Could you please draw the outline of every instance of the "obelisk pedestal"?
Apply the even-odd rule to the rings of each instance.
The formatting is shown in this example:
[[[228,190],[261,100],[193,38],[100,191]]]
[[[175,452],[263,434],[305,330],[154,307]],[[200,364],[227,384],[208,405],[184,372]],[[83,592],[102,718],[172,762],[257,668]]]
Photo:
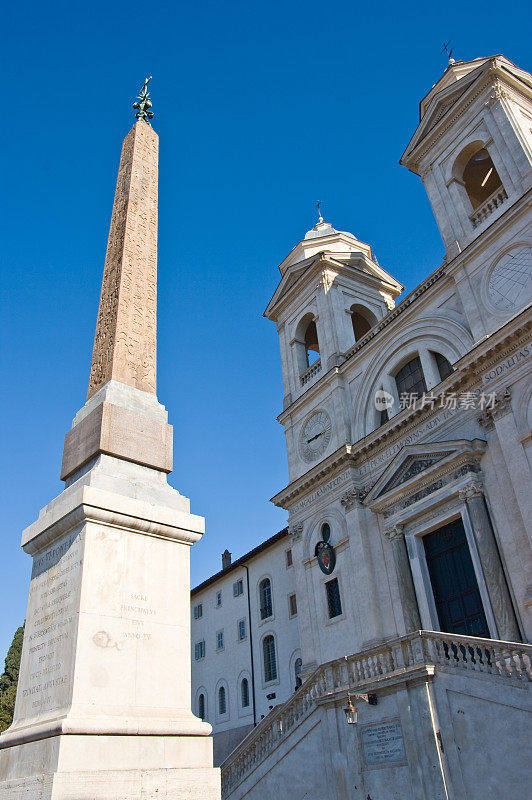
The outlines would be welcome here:
[[[212,768],[211,726],[191,714],[189,547],[203,535],[204,520],[190,513],[189,502],[166,482],[172,466],[172,429],[156,396],[156,307],[157,137],[146,121],[138,121],[124,141],[108,244],[87,401],[66,437],[61,475],[67,487],[23,534],[22,546],[34,558],[15,714],[12,726],[0,737],[0,800],[220,800],[219,770]]]

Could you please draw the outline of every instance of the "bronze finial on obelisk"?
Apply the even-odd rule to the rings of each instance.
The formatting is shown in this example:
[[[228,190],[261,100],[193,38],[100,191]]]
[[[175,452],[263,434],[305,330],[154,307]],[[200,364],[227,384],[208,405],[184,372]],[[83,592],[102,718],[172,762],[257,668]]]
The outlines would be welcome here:
[[[143,86],[140,91],[136,101],[133,105],[133,107],[137,112],[135,116],[137,120],[142,119],[147,122],[153,118],[154,114],[151,110],[152,106],[149,93],[147,90],[147,86],[153,77],[150,76],[145,79]]]
[[[147,121],[154,116],[146,87],[150,79],[146,79],[137,104],[137,121],[123,142],[107,248],[87,398],[112,379],[152,394],[156,394],[157,225],[158,173],[158,137]]]

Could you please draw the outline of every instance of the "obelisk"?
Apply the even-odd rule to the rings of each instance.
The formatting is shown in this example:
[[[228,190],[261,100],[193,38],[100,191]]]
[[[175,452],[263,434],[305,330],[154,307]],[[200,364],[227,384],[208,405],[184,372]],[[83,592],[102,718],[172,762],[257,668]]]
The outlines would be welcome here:
[[[202,536],[205,520],[190,513],[189,501],[166,483],[172,466],[172,429],[156,396],[156,309],[158,138],[149,122],[152,115],[146,81],[135,106],[138,119],[123,142],[104,270],[87,399],[66,436],[61,473],[66,488],[23,533],[22,546],[33,558],[33,563],[14,723],[0,738],[0,800],[220,800],[219,770],[212,768],[211,726],[192,715],[190,693],[190,546]]]

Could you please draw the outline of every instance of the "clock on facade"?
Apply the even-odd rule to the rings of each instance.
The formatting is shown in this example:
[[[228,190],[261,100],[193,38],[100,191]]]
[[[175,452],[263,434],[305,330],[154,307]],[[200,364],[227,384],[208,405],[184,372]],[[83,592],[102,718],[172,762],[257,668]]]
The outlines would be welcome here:
[[[500,258],[492,272],[489,280],[488,289],[489,299],[495,308],[505,311],[517,310],[525,305],[532,297],[532,248],[528,245],[523,245],[507,252]]]
[[[300,432],[299,441],[299,450],[301,458],[307,462],[312,462],[319,458],[326,450],[330,441],[332,425],[330,417],[326,411],[321,410],[312,414],[303,425]]]

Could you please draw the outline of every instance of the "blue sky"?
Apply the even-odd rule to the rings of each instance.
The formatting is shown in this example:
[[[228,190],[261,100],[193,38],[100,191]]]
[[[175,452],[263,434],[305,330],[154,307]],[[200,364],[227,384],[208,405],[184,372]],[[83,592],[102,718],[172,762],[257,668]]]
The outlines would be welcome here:
[[[3,197],[1,378],[2,382],[0,661],[25,614],[31,559],[19,550],[20,532],[61,489],[59,472],[64,435],[85,398],[103,264],[121,142],[134,120],[131,105],[146,74],[153,74],[154,127],[160,136],[159,297],[159,399],[167,406],[174,429],[174,469],[170,482],[191,500],[192,511],[207,517],[207,535],[192,551],[193,584],[217,570],[225,546],[238,556],[285,525],[285,514],[268,501],[288,481],[283,432],[276,420],[283,399],[276,327],[261,316],[278,282],[277,264],[315,222],[314,203],[322,199],[325,219],[371,243],[381,265],[410,289],[442,261],[443,248],[421,181],[397,163],[417,124],[418,102],[445,69],[442,40],[452,38],[456,59],[503,53],[523,68],[531,69],[528,27],[494,3],[450,5],[424,3],[296,2],[161,3],[151,2],[38,3],[21,1],[4,10],[3,65]]]

